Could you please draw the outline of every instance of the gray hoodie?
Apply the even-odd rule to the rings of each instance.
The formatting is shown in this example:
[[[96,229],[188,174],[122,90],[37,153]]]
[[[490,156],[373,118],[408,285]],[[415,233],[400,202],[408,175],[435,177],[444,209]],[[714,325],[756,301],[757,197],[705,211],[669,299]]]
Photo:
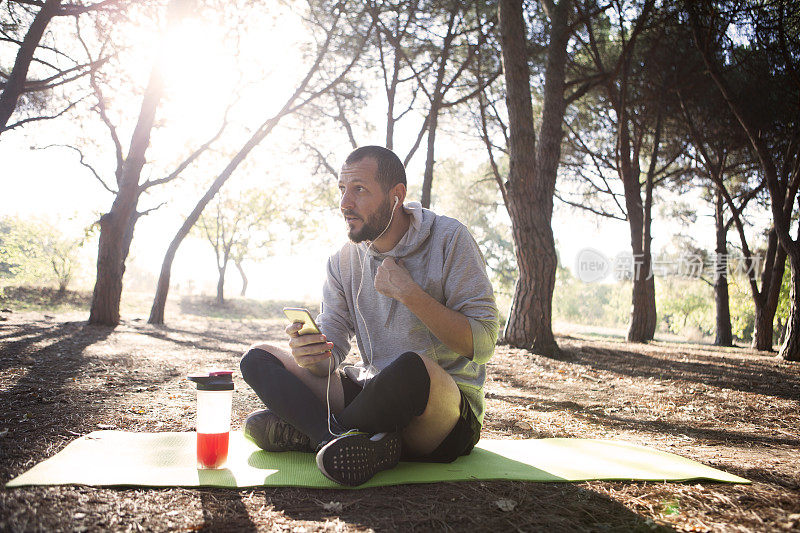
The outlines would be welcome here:
[[[328,260],[326,280],[323,291],[322,313],[317,317],[318,327],[334,345],[333,354],[338,367],[350,353],[352,336],[356,336],[361,362],[344,368],[348,375],[362,384],[372,376],[360,370],[371,362],[377,372],[381,370],[406,351],[413,351],[434,360],[450,374],[467,399],[478,420],[483,424],[485,365],[493,354],[499,328],[497,308],[482,254],[466,227],[455,219],[437,215],[414,201],[403,206],[411,218],[408,231],[393,249],[383,254],[368,248],[366,243],[347,243]],[[415,281],[432,297],[449,308],[465,315],[471,326],[474,350],[472,359],[455,353],[431,333],[425,325],[403,304],[375,291],[374,278],[378,267],[385,257],[400,259]],[[360,283],[361,289],[357,308],[355,303]]]

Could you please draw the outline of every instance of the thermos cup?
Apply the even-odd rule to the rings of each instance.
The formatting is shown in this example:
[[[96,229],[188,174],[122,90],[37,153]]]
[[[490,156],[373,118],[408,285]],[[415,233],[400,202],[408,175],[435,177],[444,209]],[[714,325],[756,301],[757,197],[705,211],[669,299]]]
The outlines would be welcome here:
[[[197,385],[197,420],[196,424],[197,440],[197,461],[199,469],[214,469],[221,468],[226,462],[228,454],[232,400],[234,385],[232,381],[232,371],[215,371],[204,374],[194,374],[187,377]]]

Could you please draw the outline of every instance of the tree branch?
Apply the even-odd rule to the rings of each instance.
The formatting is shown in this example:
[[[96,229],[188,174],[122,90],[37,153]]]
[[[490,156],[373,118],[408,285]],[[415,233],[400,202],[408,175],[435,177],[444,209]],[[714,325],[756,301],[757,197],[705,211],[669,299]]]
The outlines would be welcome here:
[[[180,163],[172,173],[162,178],[151,180],[147,180],[139,186],[140,193],[154,186],[161,185],[172,181],[175,179],[210,147],[221,135],[227,126],[227,116],[233,104],[231,104],[226,112],[222,124],[217,132],[207,141],[199,147]]]
[[[482,92],[478,97],[480,113],[481,137],[486,147],[494,179],[497,184],[502,196],[504,205],[508,205],[507,191],[494,156],[493,149],[493,143],[491,142],[488,130],[488,122],[486,114],[486,105],[484,101],[485,96]]]
[[[101,177],[94,167],[85,160],[85,156],[81,150],[75,146],[63,144],[51,144],[47,146],[31,148],[38,150],[43,150],[56,147],[61,148],[66,148],[75,151],[78,155],[80,164],[90,170],[93,175],[105,190],[115,195],[119,192],[111,188]]]
[[[498,78],[501,73],[500,69],[491,74],[484,84],[479,86],[469,93],[451,102],[443,102],[440,108],[445,109],[458,105],[467,101],[475,97]]]
[[[603,158],[598,158],[595,153],[586,144],[578,133],[574,129],[570,123],[567,123],[567,127],[572,134],[572,137],[577,140],[584,153],[589,156],[596,169],[597,176],[602,180],[606,187],[606,192],[610,194],[621,213],[626,215],[626,211],[622,206],[613,192],[607,179],[601,168],[599,160],[602,160],[607,167],[611,167],[608,161]],[[587,180],[599,190],[603,190],[596,186],[591,180]]]
[[[136,215],[138,219],[138,217],[145,216],[156,210],[160,209],[162,207],[167,204],[167,201],[162,202],[156,206],[137,213]]]
[[[58,118],[66,113],[87,97],[83,97],[78,100],[71,102],[68,106],[58,113],[54,115],[31,117],[24,119],[5,127],[0,128],[0,133],[11,130],[29,123],[45,120],[50,120]]]
[[[414,144],[409,151],[403,161],[405,167],[407,166],[416,151],[419,147],[422,139],[424,135],[428,128],[429,120],[430,116],[426,116],[425,120],[423,122]]]
[[[106,101],[103,93],[97,80],[95,71],[91,70],[89,74],[89,80],[97,101],[95,108],[109,132],[115,151],[115,159],[116,163],[115,170],[115,177],[118,187],[120,184],[124,159],[122,145],[116,128],[107,113]],[[80,26],[80,22],[78,18],[75,19],[77,38],[84,50],[88,58],[92,61],[92,55],[86,43],[81,34]]]
[[[324,167],[328,173],[329,173],[335,178],[337,178],[338,174],[337,170],[329,163],[326,156],[317,148],[309,143],[305,142],[302,144],[314,152],[317,158],[318,164]]]
[[[366,33],[363,37],[358,51],[350,62],[336,78],[322,88],[310,94],[305,100],[294,106],[284,110],[280,113],[280,117],[293,112],[304,106],[337,85],[342,81],[347,74],[358,61],[363,51],[365,43],[371,33],[374,22],[368,28]],[[302,93],[319,66],[329,47],[333,34],[333,28],[328,35],[321,51],[312,67],[309,69],[308,74],[289,101],[292,102]]]
[[[554,195],[557,199],[564,203],[573,207],[581,209],[595,214],[604,217],[622,221],[627,221],[627,217],[622,217],[616,214],[593,208],[593,207],[568,200],[564,198],[557,192],[555,192]]]
[[[26,80],[23,92],[34,92],[46,90],[59,86],[79,78],[85,75],[84,69],[92,70],[98,68],[108,61],[111,57],[106,57],[89,63],[76,65],[65,70],[60,71],[50,77],[38,80]],[[77,71],[76,75],[70,76],[66,75]]]

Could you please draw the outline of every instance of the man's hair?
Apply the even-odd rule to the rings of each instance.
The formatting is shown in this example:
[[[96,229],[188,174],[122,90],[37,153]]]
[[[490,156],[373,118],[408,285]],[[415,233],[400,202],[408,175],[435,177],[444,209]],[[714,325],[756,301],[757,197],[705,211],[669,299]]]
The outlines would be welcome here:
[[[377,166],[376,179],[384,191],[388,190],[399,183],[407,185],[404,165],[394,152],[384,147],[373,145],[359,147],[349,154],[345,161],[346,165],[354,164],[366,158],[372,158],[377,161]]]

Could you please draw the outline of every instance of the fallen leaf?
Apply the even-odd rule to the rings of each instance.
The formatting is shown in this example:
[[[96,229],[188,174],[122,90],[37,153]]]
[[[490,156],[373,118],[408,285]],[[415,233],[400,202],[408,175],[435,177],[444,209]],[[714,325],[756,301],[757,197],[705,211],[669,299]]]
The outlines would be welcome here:
[[[77,513],[74,513],[73,518],[77,520],[80,519],[82,519],[86,517],[86,513],[79,512],[75,512]]]
[[[99,429],[104,430],[109,430],[116,429],[116,425],[110,424],[106,424],[98,423],[97,426]]]
[[[336,501],[338,502],[330,501],[332,502],[323,503],[322,506],[325,511],[334,512],[341,512],[343,508],[343,503]]]
[[[514,510],[517,505],[517,501],[510,499],[500,499],[495,501],[495,503],[500,510],[505,512],[509,512]]]
[[[522,421],[518,421],[515,423],[515,427],[525,430],[532,430],[533,428],[532,424],[526,421],[520,420]]]

